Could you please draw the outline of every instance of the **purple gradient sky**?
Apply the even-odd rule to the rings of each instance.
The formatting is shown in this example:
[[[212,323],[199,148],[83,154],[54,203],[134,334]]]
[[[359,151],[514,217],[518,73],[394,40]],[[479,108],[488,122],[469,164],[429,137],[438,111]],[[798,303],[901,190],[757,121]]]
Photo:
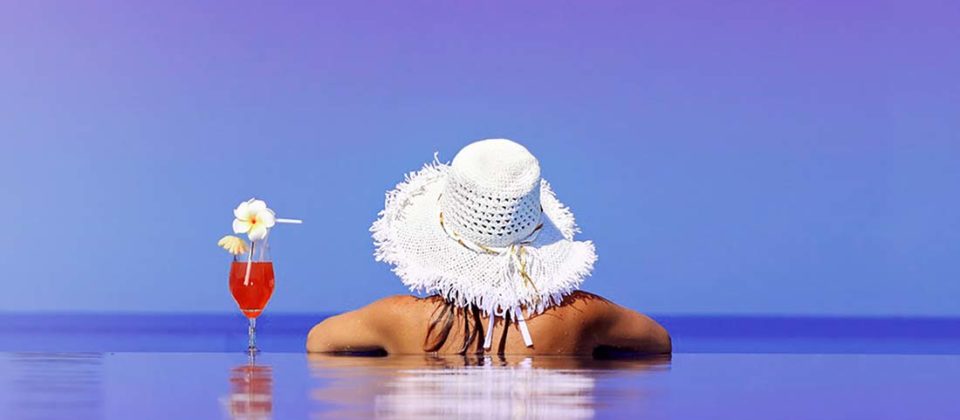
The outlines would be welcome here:
[[[383,192],[438,152],[446,160],[470,140],[504,135],[524,143],[541,159],[544,174],[576,213],[585,238],[597,241],[601,261],[584,287],[648,312],[867,315],[960,315],[960,164],[960,2],[703,1],[669,2],[325,2],[321,3],[199,2],[12,2],[0,4],[0,138],[5,151],[0,173],[7,235],[0,248],[0,271],[7,277],[0,310],[233,311],[226,287],[227,258],[213,243],[228,231],[234,204],[256,194],[283,215],[307,219],[305,226],[278,228],[273,246],[280,279],[271,310],[292,312],[346,309],[403,289],[385,265],[374,263],[367,229],[382,204]]]

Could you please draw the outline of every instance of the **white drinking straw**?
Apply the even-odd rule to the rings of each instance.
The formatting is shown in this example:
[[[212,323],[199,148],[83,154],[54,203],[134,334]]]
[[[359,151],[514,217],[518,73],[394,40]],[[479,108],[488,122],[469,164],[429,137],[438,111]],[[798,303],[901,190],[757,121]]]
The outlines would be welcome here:
[[[251,269],[253,255],[254,249],[255,241],[251,241],[251,246],[249,252],[248,259],[248,263],[246,269],[245,277],[244,282],[244,286],[249,286],[249,280]]]
[[[260,249],[260,261],[263,261],[265,257],[265,251],[267,247],[267,242],[269,234],[269,230],[268,230],[262,241]]]
[[[245,276],[244,283],[245,286],[249,285],[249,279],[251,270],[253,255],[254,251],[255,241],[251,241],[251,244]],[[278,223],[295,224],[301,224],[304,222],[299,219],[293,219],[277,218],[274,220]],[[263,260],[266,245],[266,234],[261,244],[260,256]]]

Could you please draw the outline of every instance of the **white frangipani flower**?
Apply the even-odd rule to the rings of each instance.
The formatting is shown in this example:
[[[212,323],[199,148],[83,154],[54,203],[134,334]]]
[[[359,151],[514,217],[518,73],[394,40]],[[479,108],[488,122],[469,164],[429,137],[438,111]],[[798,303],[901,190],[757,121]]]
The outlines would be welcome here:
[[[251,198],[250,200],[240,203],[238,207],[233,211],[236,218],[233,222],[233,229],[235,233],[240,234],[246,233],[251,241],[263,240],[267,236],[268,229],[274,226],[276,222],[275,213],[267,207],[264,201]]]

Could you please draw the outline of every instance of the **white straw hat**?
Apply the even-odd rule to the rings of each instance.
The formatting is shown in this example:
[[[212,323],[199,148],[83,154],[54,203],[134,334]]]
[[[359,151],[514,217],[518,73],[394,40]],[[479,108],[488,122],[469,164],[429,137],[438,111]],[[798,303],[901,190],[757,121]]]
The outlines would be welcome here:
[[[476,142],[464,147],[449,164],[440,163],[436,158],[419,171],[407,174],[404,181],[386,194],[385,207],[371,227],[376,248],[375,258],[395,266],[393,270],[412,291],[440,295],[462,308],[474,303],[486,313],[500,315],[527,310],[539,313],[550,306],[559,304],[565,296],[574,291],[591,271],[596,258],[594,246],[591,241],[574,241],[574,234],[578,232],[572,212],[557,200],[548,183],[540,177],[539,162],[525,147],[507,139],[491,139]],[[515,313],[515,317],[522,322],[522,313]]]

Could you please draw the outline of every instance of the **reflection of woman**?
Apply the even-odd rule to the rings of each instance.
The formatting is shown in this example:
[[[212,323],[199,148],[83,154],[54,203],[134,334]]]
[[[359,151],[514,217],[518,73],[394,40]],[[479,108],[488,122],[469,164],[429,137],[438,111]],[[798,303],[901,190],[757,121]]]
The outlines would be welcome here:
[[[598,406],[598,399],[607,398],[596,396],[596,388],[609,389],[603,382],[626,380],[630,382],[649,371],[658,371],[669,368],[669,356],[659,357],[604,359],[573,357],[506,355],[447,355],[393,356],[380,358],[350,357],[314,353],[309,356],[310,370],[320,385],[311,392],[312,398],[319,403],[315,418],[543,418],[559,419],[591,417]]]
[[[380,300],[361,309],[327,319],[311,330],[306,347],[311,352],[381,352],[403,354],[430,352],[445,353],[590,354],[609,349],[638,353],[670,353],[670,336],[659,324],[647,317],[595,295],[579,291],[580,282],[591,272],[596,256],[592,242],[573,240],[577,229],[571,211],[557,200],[548,183],[540,178],[539,162],[525,147],[505,139],[478,141],[461,150],[450,165],[433,162],[388,193],[385,208],[371,229],[377,246],[376,257],[395,266],[394,270],[409,288],[428,293],[429,297],[397,296]]]
[[[467,418],[530,418],[575,419],[593,417],[593,400],[594,378],[572,370],[564,371],[534,368],[529,358],[514,365],[493,367],[489,364],[452,369],[421,369],[405,371],[387,384],[387,392],[375,398],[374,405],[378,418]]]

